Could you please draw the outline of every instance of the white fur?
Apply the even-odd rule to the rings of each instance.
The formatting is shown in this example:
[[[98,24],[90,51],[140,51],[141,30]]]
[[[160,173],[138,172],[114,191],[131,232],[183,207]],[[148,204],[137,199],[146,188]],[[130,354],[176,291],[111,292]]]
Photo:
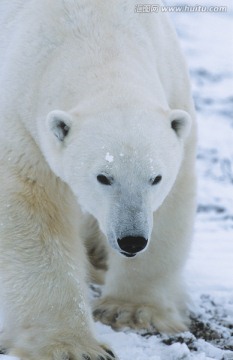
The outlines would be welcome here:
[[[161,331],[177,331],[185,329],[185,308],[186,298],[182,283],[181,272],[190,246],[195,208],[195,154],[196,132],[195,117],[186,66],[175,34],[165,13],[137,14],[134,10],[137,0],[104,1],[90,0],[10,0],[0,0],[0,48],[0,84],[3,91],[0,100],[1,117],[0,230],[0,269],[1,305],[5,314],[4,329],[0,336],[0,341],[11,353],[26,359],[61,360],[65,358],[81,359],[83,354],[88,354],[92,360],[101,355],[107,358],[105,351],[94,339],[90,311],[86,297],[86,276],[87,270],[84,241],[88,237],[94,238],[90,231],[94,216],[100,229],[102,238],[109,250],[109,266],[102,298],[94,305],[96,318],[116,328],[128,326],[136,328],[157,329]],[[148,238],[147,248],[132,259],[121,256],[117,238],[138,235]],[[97,174],[104,174],[112,180],[111,185],[99,184]],[[162,181],[152,187],[151,182],[157,175],[162,175]],[[68,133],[62,133],[64,126]]]

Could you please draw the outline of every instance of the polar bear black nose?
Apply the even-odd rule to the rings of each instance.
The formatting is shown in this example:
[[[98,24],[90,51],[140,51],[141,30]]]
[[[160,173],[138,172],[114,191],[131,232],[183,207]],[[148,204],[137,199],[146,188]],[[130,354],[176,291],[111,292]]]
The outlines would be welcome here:
[[[120,248],[125,256],[132,256],[141,251],[146,247],[148,240],[143,237],[139,236],[127,236],[120,239],[117,239],[118,244]]]

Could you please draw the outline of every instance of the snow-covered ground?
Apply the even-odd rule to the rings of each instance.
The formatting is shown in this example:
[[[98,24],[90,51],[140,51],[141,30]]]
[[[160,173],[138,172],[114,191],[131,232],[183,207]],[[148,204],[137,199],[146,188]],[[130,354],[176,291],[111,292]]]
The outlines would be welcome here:
[[[186,55],[190,70],[199,123],[199,143],[197,161],[199,180],[198,211],[193,246],[186,270],[186,278],[194,304],[193,310],[191,331],[175,336],[156,335],[144,337],[131,332],[115,332],[108,327],[98,323],[96,325],[99,336],[105,343],[109,343],[121,360],[208,360],[212,359],[227,360],[233,360],[233,4],[232,0],[203,0],[199,3],[195,0],[181,1],[167,0],[166,4],[173,5],[182,4],[208,6],[227,6],[227,12],[174,12],[170,13],[178,32],[182,46]],[[13,360],[10,356],[0,355],[0,360]],[[140,16],[150,16],[150,14],[143,14]]]

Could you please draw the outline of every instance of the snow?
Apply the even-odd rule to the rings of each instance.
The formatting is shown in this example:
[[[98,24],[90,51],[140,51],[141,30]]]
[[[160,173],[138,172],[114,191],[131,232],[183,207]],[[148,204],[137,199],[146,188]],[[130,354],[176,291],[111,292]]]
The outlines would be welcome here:
[[[192,312],[194,317],[200,322],[195,330],[195,321],[192,331],[172,337],[164,335],[143,336],[129,331],[121,332],[116,332],[104,325],[96,322],[96,330],[100,339],[105,343],[109,344],[121,360],[211,360],[215,359],[233,360],[233,201],[233,43],[232,39],[233,31],[233,13],[232,0],[202,0],[200,5],[222,6],[227,5],[227,13],[179,12],[170,14],[175,24],[189,65],[195,101],[198,115],[199,133],[199,141],[197,161],[197,169],[199,177],[198,192],[198,210],[193,245],[189,260],[186,269],[186,279],[193,302]],[[168,5],[199,5],[196,0],[182,1],[166,0]],[[15,360],[14,357],[0,355],[0,360]],[[107,161],[112,162],[113,158],[109,153],[105,155]],[[148,13],[140,16],[150,16]]]
[[[108,151],[105,157],[105,159],[107,162],[111,162],[110,163],[114,161],[114,158],[112,154],[111,156],[109,152]]]

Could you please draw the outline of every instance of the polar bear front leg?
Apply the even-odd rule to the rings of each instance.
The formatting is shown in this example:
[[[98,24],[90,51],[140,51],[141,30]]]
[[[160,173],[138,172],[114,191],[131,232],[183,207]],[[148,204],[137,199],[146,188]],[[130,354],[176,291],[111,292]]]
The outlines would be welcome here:
[[[7,275],[1,285],[1,291],[4,296],[3,302],[4,324],[3,331],[0,336],[0,344],[6,349],[9,355],[16,356],[23,360],[33,360],[37,359],[50,360],[100,360],[111,360],[115,358],[112,352],[106,347],[98,343],[94,336],[92,321],[85,288],[83,274],[75,265],[63,266],[64,257],[54,252],[51,257],[47,254],[46,262],[32,266],[33,256],[40,258],[41,254],[35,254],[25,247],[27,262],[23,268],[19,263],[20,256],[16,253],[12,253],[18,264],[8,263],[6,267]],[[80,262],[80,267],[84,266],[83,262]],[[14,267],[18,267],[16,271],[12,271]],[[42,256],[46,258],[46,252]]]
[[[148,267],[148,263],[153,261],[153,256],[142,254],[139,259],[121,259],[113,253],[110,258],[112,262],[107,277],[107,281],[104,289],[102,298],[97,300],[94,304],[94,318],[110,326],[116,330],[127,328],[131,328],[137,330],[143,330],[147,332],[164,332],[168,333],[179,332],[187,330],[187,316],[185,308],[186,296],[182,286],[179,273],[175,274],[153,272]]]
[[[111,360],[115,358],[112,352],[106,347],[98,343],[94,336],[92,319],[86,294],[86,267],[85,250],[81,241],[78,237],[77,229],[73,227],[73,211],[59,212],[59,208],[56,203],[51,203],[41,187],[34,194],[20,192],[18,196],[8,194],[8,202],[0,201],[1,224],[0,231],[0,285],[1,289],[0,308],[3,318],[3,328],[0,334],[0,345],[11,355],[16,356],[23,360]],[[62,198],[62,206],[68,206]]]

